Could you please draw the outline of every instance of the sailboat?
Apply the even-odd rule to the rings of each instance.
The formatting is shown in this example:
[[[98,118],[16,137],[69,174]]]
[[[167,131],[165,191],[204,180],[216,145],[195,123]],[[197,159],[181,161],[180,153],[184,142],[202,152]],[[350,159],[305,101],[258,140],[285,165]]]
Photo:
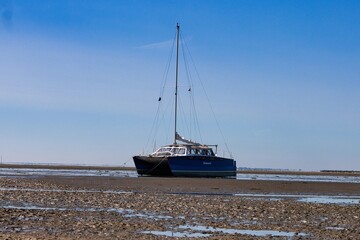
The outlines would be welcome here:
[[[134,164],[135,164],[138,175],[161,176],[190,177],[232,177],[236,176],[236,161],[231,158],[220,157],[216,155],[217,149],[217,145],[210,145],[198,143],[184,138],[177,132],[178,90],[178,60],[180,27],[177,23],[176,30],[176,69],[175,86],[174,135],[174,139],[173,143],[159,148],[154,152],[148,155],[139,155],[133,156]],[[215,154],[213,148],[214,146],[216,149]]]

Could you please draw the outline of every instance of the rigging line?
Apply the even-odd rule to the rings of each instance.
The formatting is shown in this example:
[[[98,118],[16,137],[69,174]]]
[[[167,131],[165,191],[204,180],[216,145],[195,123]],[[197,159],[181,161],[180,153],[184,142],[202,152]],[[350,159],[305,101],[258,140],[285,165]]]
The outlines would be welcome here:
[[[150,141],[150,140],[152,137],[154,133],[154,136],[156,136],[158,121],[159,123],[159,117],[161,106],[163,104],[159,103],[157,109],[153,122],[151,127],[150,132],[148,136],[147,141],[145,147],[145,149],[147,149],[149,145]]]
[[[134,160],[131,158],[129,159],[123,163],[123,167],[124,165],[125,167],[128,162]]]
[[[176,33],[173,39],[172,46],[169,55],[167,63],[163,76],[162,82],[162,87],[160,91],[160,96],[158,97],[162,97],[163,95],[166,84],[167,83],[168,75],[170,69],[172,58],[172,57],[174,50],[176,38]]]
[[[182,48],[182,52],[185,69],[186,74],[186,78],[188,82],[189,86],[188,85],[188,90],[190,98],[190,104],[189,108],[190,112],[189,117],[189,122],[190,128],[189,132],[190,136],[189,136],[191,140],[192,138],[191,134],[192,132],[192,113],[193,107],[192,109],[191,101],[193,100],[192,97],[191,91],[193,86],[192,86],[191,82],[192,84],[191,78],[192,80],[191,73],[189,70],[188,62],[187,61],[184,48]],[[182,33],[180,36],[181,43],[184,45],[185,45],[185,41],[182,36]]]
[[[200,137],[201,142],[203,142],[202,135],[200,130],[200,126],[199,121],[198,119],[196,109],[195,111],[196,107],[194,101],[193,101],[192,105],[193,104],[194,111],[194,115],[195,129],[196,132],[196,129],[199,135],[199,139]]]
[[[188,128],[186,129],[189,133],[190,132],[189,129],[188,125],[189,125],[186,118],[186,113],[185,113],[183,105],[181,99],[180,95],[177,97],[179,97],[178,101],[179,99],[180,111],[181,111],[180,118],[182,125],[182,126],[186,126],[183,128]]]
[[[169,133],[170,125],[172,118],[172,114],[167,114],[170,112],[172,112],[173,108],[172,103],[173,105],[173,101],[165,101],[166,103],[163,108],[161,112],[160,114],[159,112],[159,120],[156,126],[155,133],[153,137],[153,141],[151,142],[155,143],[158,138],[158,129],[163,126],[169,125],[167,129],[169,130],[166,132],[164,131],[163,133],[162,137],[166,136],[165,137],[166,142],[168,142]],[[174,100],[171,98],[166,98],[169,100]],[[163,127],[164,130],[166,129],[167,128]],[[166,122],[170,121],[169,122],[169,123]]]
[[[156,129],[157,129],[156,127],[158,123],[159,119],[160,110],[161,106],[161,102],[159,102],[158,105],[155,117],[153,121],[153,123],[151,128],[150,133],[147,140],[145,147],[146,150],[149,144],[150,140],[150,139],[154,131],[154,135],[156,135]]]
[[[151,169],[146,172],[145,175],[149,174],[153,171],[162,163],[166,160],[168,159],[166,158],[163,159],[155,166]]]
[[[202,137],[199,121],[197,115],[197,113],[195,101],[195,90],[193,87],[192,90],[189,92],[190,96],[190,109],[192,109],[191,115],[192,113],[191,120],[194,124],[193,128],[194,130],[195,138],[197,134],[201,142],[203,142]]]
[[[192,99],[191,100],[192,96],[191,89],[189,92],[188,90],[189,96],[189,123],[190,133],[189,135],[191,140],[193,138],[192,133],[193,128],[192,121],[193,121],[192,116],[193,116],[192,111],[192,103],[191,105]],[[195,139],[195,136],[194,137]]]
[[[195,100],[194,93],[194,89],[193,89],[189,92],[190,96],[190,103],[189,101],[190,107],[190,123],[194,123],[194,126],[190,128],[190,131],[194,130],[194,137],[191,139],[195,140],[200,139],[200,142],[203,142],[202,133],[201,135],[200,123],[197,114]]]
[[[190,123],[194,122],[194,128],[195,140],[196,138],[196,131],[198,132],[200,140],[200,142],[203,142],[201,133],[200,129],[200,125],[197,116],[196,106],[195,104],[194,89],[193,78],[190,69],[187,59],[186,54],[186,52],[184,48],[182,48],[182,51],[185,69],[189,86],[190,104],[191,105],[192,103],[192,106],[190,106]],[[186,48],[188,51],[190,53],[186,43],[181,34],[180,37],[182,43]],[[191,117],[193,111],[193,114],[194,118]],[[193,65],[195,65],[194,62]],[[191,126],[190,129],[192,129]]]
[[[159,101],[158,108],[158,112],[157,110],[156,116],[151,134],[149,137],[149,140],[146,146],[146,150],[149,145],[150,141],[150,137],[153,136],[151,143],[155,143],[157,138],[158,132],[158,130],[162,122],[165,122],[165,117],[171,103],[171,101],[164,102],[168,103],[164,105],[163,102],[165,101]]]
[[[158,125],[157,123],[155,133],[153,140],[153,144],[156,141],[157,137],[157,133],[159,128],[161,124],[161,123],[165,123],[166,121],[166,117],[164,116],[170,116],[170,120],[169,121],[173,120],[172,119],[171,116],[172,116],[171,114],[167,114],[169,111],[169,108],[172,108],[170,107],[173,103],[172,101],[168,101],[162,113],[161,118],[159,118]],[[169,134],[168,131],[166,136],[167,138]],[[171,112],[172,110],[172,109],[170,110]],[[169,124],[170,126],[170,121]]]
[[[232,155],[230,151],[224,136],[219,124],[218,120],[217,119],[211,103],[206,91],[203,83],[198,72],[195,64],[191,54],[186,44],[185,43],[185,47],[189,53],[190,59],[192,62],[197,76],[200,82],[204,92],[209,105],[212,112],[214,118],[216,122],[217,127],[221,135],[226,148],[231,158],[232,156]]]
[[[149,145],[151,136],[153,136],[153,138],[152,142],[153,144],[156,140],[159,127],[161,122],[163,121],[166,110],[167,109],[168,109],[169,104],[167,105],[165,105],[165,109],[162,116],[160,116],[163,108],[161,107],[165,104],[162,104],[163,101],[158,101],[158,106],[155,118],[152,126],[148,140],[145,149],[146,147],[146,150]]]
[[[200,125],[197,113],[195,101],[195,92],[193,88],[190,92],[190,102],[193,115],[191,120],[194,122],[194,131],[195,137],[197,133],[199,137],[200,138],[200,142],[203,142],[200,126]]]
[[[192,77],[191,73],[187,60],[184,48],[182,48],[182,51],[184,63],[185,68],[188,82],[190,88],[193,87],[192,81]],[[180,38],[182,43],[185,47],[186,43],[185,41],[182,37],[182,35],[181,33]]]
[[[161,102],[161,98],[163,97],[164,91],[168,77],[169,69],[170,69],[171,61],[174,50],[176,35],[176,34],[174,35],[172,46],[169,55],[168,59],[163,75],[161,83],[161,86],[158,104],[156,114],[154,119],[153,122],[147,142],[145,146],[145,148],[146,150],[148,146],[152,135],[154,134],[154,138],[156,138],[157,132],[158,127],[157,127],[159,120],[160,110],[162,105]]]
[[[171,113],[170,116],[168,124],[168,128],[166,136],[166,142],[169,142],[169,139],[168,139],[170,135],[171,123],[172,123],[174,119],[173,120],[173,116]],[[172,113],[175,107],[175,99],[174,98],[171,105],[172,107],[171,106],[171,111]],[[169,106],[171,102],[172,101],[169,101]]]

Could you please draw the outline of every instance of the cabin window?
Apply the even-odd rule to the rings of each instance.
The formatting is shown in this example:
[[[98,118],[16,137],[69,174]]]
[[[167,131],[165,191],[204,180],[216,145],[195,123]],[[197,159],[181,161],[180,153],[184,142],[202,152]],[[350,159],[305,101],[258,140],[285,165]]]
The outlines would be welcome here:
[[[163,147],[159,149],[155,152],[158,154],[161,154],[171,152],[171,148],[165,147]]]
[[[207,149],[203,149],[201,153],[203,155],[208,155],[208,150]]]
[[[178,154],[185,154],[185,149],[184,148],[180,148],[178,152]]]
[[[174,154],[185,154],[185,148],[181,148],[175,147],[173,149],[172,147],[170,151]]]
[[[203,149],[189,148],[188,150],[188,154],[197,155],[210,156],[214,156],[214,154],[212,150],[213,149]]]

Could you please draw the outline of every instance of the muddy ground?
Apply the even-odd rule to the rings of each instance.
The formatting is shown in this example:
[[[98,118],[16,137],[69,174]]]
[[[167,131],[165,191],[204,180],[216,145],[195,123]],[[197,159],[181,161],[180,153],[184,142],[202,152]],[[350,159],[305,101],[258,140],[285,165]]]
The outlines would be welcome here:
[[[37,177],[8,177],[0,177],[0,239],[177,239],[181,239],[224,239],[360,239],[360,203],[350,204],[335,204],[311,203],[299,201],[301,195],[360,196],[360,183],[350,183],[296,182],[223,179],[167,178],[142,177],[138,178],[41,176]],[[274,194],[285,194],[299,195],[299,199],[295,197],[272,198]],[[266,194],[261,197],[235,195],[240,194]]]

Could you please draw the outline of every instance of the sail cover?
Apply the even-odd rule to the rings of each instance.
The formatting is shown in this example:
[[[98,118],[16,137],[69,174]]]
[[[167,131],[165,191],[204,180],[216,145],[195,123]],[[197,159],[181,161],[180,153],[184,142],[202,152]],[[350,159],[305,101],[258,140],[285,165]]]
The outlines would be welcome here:
[[[199,143],[197,143],[190,140],[188,140],[181,136],[176,132],[175,139],[176,137],[176,140],[186,143],[191,144],[198,145],[202,145]]]

